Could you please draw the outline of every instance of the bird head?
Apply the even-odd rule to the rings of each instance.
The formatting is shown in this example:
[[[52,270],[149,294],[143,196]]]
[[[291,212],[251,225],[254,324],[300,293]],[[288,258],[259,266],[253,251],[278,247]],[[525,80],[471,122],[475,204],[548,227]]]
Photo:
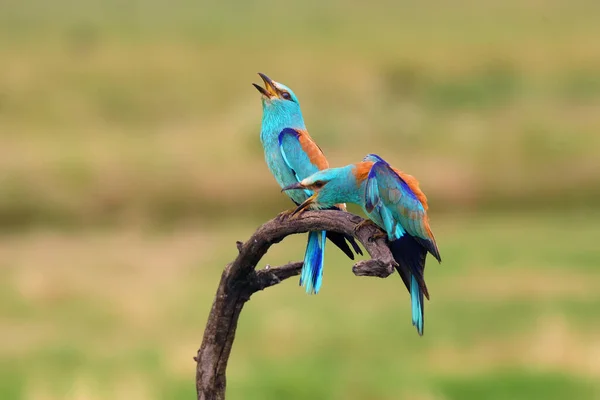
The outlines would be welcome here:
[[[283,188],[282,191],[293,190],[309,190],[313,192],[311,196],[296,208],[293,214],[297,213],[308,208],[313,209],[322,209],[331,207],[335,205],[349,201],[348,197],[348,191],[346,187],[349,183],[354,186],[356,186],[354,182],[350,182],[350,178],[347,173],[346,168],[332,168],[319,171],[301,181]]]
[[[274,81],[262,73],[258,73],[264,83],[264,87],[254,83],[252,84],[261,94],[264,116],[267,117],[271,116],[288,127],[297,128],[303,128],[304,124],[299,102],[296,96],[291,89],[284,85]]]

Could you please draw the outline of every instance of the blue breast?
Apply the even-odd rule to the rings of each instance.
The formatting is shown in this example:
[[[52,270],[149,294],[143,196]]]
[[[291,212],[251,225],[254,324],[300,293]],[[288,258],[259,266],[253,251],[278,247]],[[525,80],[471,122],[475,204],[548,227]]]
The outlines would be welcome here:
[[[282,188],[298,182],[294,174],[287,166],[280,150],[278,140],[279,132],[275,133],[265,133],[264,130],[261,134],[261,140],[263,147],[265,156],[265,160],[270,171],[278,183]],[[285,193],[296,203],[299,204],[305,201],[309,196],[302,191],[298,190],[290,190]]]

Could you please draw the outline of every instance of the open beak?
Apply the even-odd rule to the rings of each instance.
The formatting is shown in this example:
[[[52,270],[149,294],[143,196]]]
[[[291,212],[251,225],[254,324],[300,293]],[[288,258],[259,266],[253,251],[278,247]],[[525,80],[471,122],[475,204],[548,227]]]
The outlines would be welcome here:
[[[264,82],[265,86],[264,88],[257,84],[253,83],[253,85],[264,97],[269,98],[275,97],[278,96],[278,91],[274,84],[274,82],[268,77],[266,75],[262,73],[258,73],[258,74]]]
[[[296,183],[289,185],[281,189],[281,193],[282,192],[289,190],[294,190],[305,189],[305,186],[302,185],[301,182],[296,182]]]
[[[293,216],[303,211],[309,207],[310,205],[314,203],[317,197],[318,193],[315,193],[296,208],[292,214],[292,216]]]

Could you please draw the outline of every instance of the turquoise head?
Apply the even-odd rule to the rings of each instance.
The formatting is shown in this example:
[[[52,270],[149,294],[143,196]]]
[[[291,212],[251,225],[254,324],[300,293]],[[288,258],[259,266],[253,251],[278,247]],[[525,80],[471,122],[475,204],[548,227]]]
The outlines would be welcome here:
[[[306,129],[298,99],[291,89],[286,86],[271,79],[264,74],[258,73],[264,83],[264,88],[257,84],[253,84],[257,90],[261,93],[261,97],[263,110],[262,129],[267,132],[274,131],[278,133],[285,128],[289,128]]]
[[[314,194],[301,204],[295,211],[296,213],[308,208],[313,209],[325,209],[343,203],[354,203],[360,205],[364,196],[364,186],[357,178],[357,165],[352,164],[344,167],[321,170],[299,182],[286,187],[282,190],[304,189],[312,191]]]

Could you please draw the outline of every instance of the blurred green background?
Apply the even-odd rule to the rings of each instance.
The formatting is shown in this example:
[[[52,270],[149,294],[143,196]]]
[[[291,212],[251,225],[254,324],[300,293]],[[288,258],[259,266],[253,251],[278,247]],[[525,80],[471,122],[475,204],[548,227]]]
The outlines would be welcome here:
[[[236,255],[235,240],[245,240],[262,221],[291,206],[265,167],[259,137],[261,111],[259,95],[250,83],[259,81],[258,70],[291,87],[300,98],[309,130],[334,166],[359,161],[368,151],[377,153],[419,179],[430,200],[432,224],[444,261],[441,266],[429,260],[427,277],[432,299],[426,306],[426,334],[420,339],[410,324],[408,296],[398,277],[381,280],[353,277],[350,261],[328,246],[324,288],[318,296],[305,296],[295,278],[259,294],[244,308],[228,371],[229,399],[414,399],[419,400],[600,399],[600,57],[600,2],[589,0],[486,0],[242,2],[78,0],[3,0],[0,9],[0,399],[193,399],[195,356],[222,267]],[[276,264],[303,258],[305,234],[276,245],[262,262]]]

